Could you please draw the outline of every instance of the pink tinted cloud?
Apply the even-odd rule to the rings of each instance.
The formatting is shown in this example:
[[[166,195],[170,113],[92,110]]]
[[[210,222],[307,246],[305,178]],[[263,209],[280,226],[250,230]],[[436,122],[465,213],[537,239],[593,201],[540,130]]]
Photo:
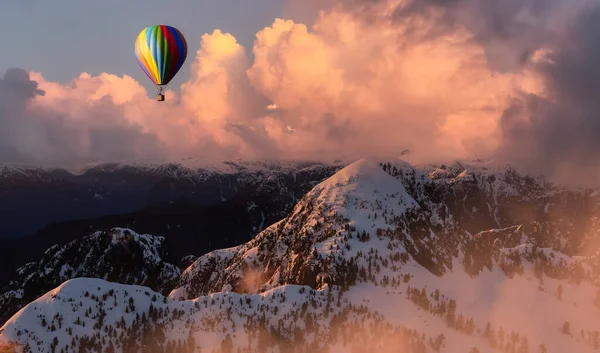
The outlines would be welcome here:
[[[203,36],[198,51],[189,57],[191,73],[178,95],[169,90],[167,102],[156,102],[133,77],[145,79],[141,71],[122,77],[104,73],[94,78],[86,73],[66,84],[46,81],[40,73],[31,73],[30,78],[46,95],[33,94],[21,89],[20,102],[26,105],[12,112],[12,118],[0,115],[0,123],[12,124],[13,138],[1,148],[13,159],[76,161],[163,160],[192,156],[204,160],[282,158],[354,158],[367,155],[387,155],[410,149],[413,163],[463,158],[497,156],[511,160],[514,153],[506,145],[510,134],[506,124],[507,114],[524,95],[548,98],[548,70],[540,70],[540,63],[557,51],[547,28],[541,25],[549,18],[555,18],[554,1],[546,0],[547,7],[541,11],[538,2],[510,2],[510,6],[497,8],[479,1],[457,0],[443,4],[437,1],[385,1],[338,0],[319,4],[326,10],[318,12],[316,3],[290,1],[290,8],[306,5],[306,14],[317,14],[310,26],[279,18],[256,34],[252,59],[232,35],[218,30]],[[499,50],[508,56],[521,58],[522,64],[499,72],[489,54]],[[504,21],[500,27],[472,21],[478,13],[485,18]],[[512,28],[521,28],[525,39],[515,40]],[[46,127],[52,124],[62,126],[54,137]],[[16,84],[5,78],[2,82],[7,89]],[[16,104],[14,100],[2,104]],[[70,140],[68,145],[59,141]]]

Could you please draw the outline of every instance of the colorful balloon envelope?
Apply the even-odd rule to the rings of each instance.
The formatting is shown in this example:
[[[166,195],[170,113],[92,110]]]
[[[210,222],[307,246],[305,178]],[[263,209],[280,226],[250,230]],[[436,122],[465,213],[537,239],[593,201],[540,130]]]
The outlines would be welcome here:
[[[138,63],[149,78],[159,88],[157,100],[164,101],[163,85],[164,87],[172,80],[182,67],[187,57],[187,43],[182,33],[177,29],[173,27],[165,25],[156,25],[148,27],[141,31],[136,40],[135,47],[135,54]]]

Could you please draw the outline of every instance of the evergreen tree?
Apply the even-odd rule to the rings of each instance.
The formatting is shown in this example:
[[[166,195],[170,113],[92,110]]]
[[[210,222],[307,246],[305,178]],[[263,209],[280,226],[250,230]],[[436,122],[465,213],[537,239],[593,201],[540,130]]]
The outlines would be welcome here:
[[[571,331],[570,330],[570,323],[567,321],[565,321],[562,327],[562,332],[565,334],[570,335]]]
[[[557,295],[559,300],[562,300],[563,290],[563,288],[561,284],[559,284],[557,288]]]

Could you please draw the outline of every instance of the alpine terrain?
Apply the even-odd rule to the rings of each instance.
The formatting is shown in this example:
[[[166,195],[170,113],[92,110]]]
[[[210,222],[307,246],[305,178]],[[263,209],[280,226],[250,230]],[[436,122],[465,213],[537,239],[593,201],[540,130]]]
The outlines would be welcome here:
[[[194,167],[189,164],[166,164],[162,165],[128,164],[100,165],[75,172],[58,169],[46,169],[17,166],[0,167],[0,212],[3,216],[0,225],[0,286],[4,286],[15,269],[30,262],[39,260],[47,249],[56,244],[63,245],[98,230],[106,230],[116,227],[130,228],[139,233],[148,233],[164,237],[171,254],[178,258],[191,254],[203,254],[215,249],[237,245],[250,239],[269,225],[284,218],[304,194],[345,165],[338,163],[329,164],[308,162],[234,163],[228,162],[221,165]]]
[[[27,352],[383,352],[593,352],[600,348],[600,224],[600,194],[596,191],[563,188],[536,177],[522,175],[510,167],[492,166],[479,161],[441,166],[414,167],[400,160],[361,159],[338,171],[305,194],[286,217],[263,230],[248,242],[178,261],[170,256],[163,237],[138,234],[132,230],[116,228],[49,249],[41,260],[22,267],[0,299],[0,304],[14,311],[33,298],[42,295],[19,310],[0,329],[0,341],[17,344]]]

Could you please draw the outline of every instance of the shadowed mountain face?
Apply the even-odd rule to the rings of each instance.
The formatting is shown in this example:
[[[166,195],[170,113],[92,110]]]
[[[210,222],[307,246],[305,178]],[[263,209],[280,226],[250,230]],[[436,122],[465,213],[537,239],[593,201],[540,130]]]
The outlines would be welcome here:
[[[19,237],[35,233],[47,225],[54,223],[137,211],[149,205],[166,203],[175,201],[205,207],[218,205],[227,200],[250,200],[255,197],[280,190],[283,198],[292,197],[288,202],[294,202],[293,197],[300,197],[312,187],[311,183],[318,182],[336,172],[341,166],[312,163],[285,164],[281,163],[247,163],[241,164],[227,163],[218,169],[194,169],[175,164],[154,166],[102,165],[87,170],[81,174],[73,174],[61,169],[51,170],[30,168],[0,167],[0,212],[3,216],[0,222],[0,239]]]

